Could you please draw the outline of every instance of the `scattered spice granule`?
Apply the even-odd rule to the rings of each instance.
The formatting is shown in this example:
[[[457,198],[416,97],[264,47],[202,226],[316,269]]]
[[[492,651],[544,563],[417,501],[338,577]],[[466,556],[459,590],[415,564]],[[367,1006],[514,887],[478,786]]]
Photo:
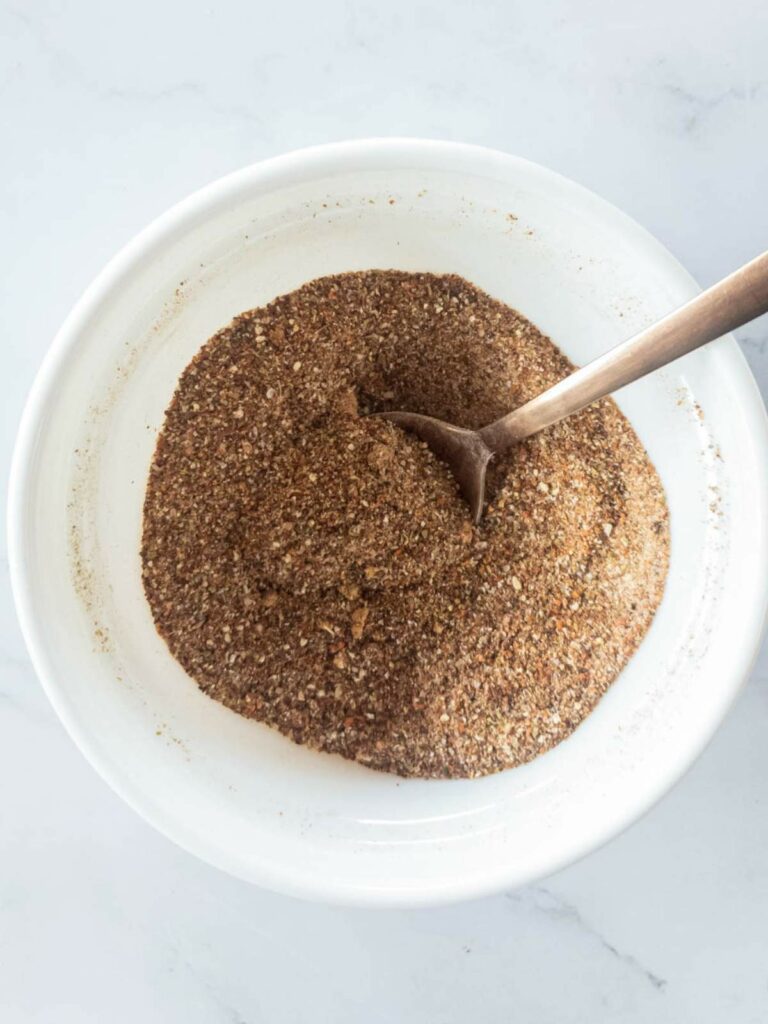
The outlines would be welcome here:
[[[474,777],[524,763],[562,741],[589,714],[642,640],[662,596],[668,564],[668,516],[662,485],[636,434],[613,402],[607,399],[514,448],[490,467],[488,511],[476,528],[450,474],[423,443],[367,412],[401,407],[477,428],[533,397],[573,369],[554,344],[525,318],[457,276],[373,271],[321,278],[239,317],[209,340],[182,374],[158,440],[146,492],[141,556],[145,590],[157,628],[175,657],[206,693],[243,715],[271,724],[295,741],[408,777]]]

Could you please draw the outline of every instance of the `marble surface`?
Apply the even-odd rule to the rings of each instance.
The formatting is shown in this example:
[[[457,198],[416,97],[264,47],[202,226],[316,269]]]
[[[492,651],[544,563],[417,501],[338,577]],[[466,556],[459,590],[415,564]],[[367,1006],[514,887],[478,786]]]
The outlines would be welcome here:
[[[711,282],[766,247],[768,156],[768,27],[763,0],[649,2],[631,5],[602,0],[468,3],[414,0],[204,4],[167,0],[111,4],[49,0],[1,0],[0,10],[0,317],[2,345],[0,457],[6,467],[25,393],[57,325],[92,276],[125,240],[178,197],[237,166],[295,147],[345,137],[410,134],[484,143],[537,160],[580,181],[627,210],[669,246],[703,284]],[[308,905],[257,890],[208,868],[171,845],[130,812],[93,773],[64,733],[34,677],[15,620],[3,556],[0,583],[0,1014],[3,1024],[183,1021],[190,1024],[314,1021],[547,1022],[755,1022],[768,1020],[768,658],[764,649],[746,689],[713,743],[678,788],[630,831],[581,863],[535,886],[484,901],[430,911],[372,913]],[[765,396],[768,392],[768,327],[763,320],[738,336]]]

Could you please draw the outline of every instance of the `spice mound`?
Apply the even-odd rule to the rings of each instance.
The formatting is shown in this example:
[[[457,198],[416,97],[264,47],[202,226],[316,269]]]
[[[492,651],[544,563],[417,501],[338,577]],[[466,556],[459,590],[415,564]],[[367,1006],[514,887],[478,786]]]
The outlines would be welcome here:
[[[662,485],[638,437],[613,402],[607,399],[514,448],[491,466],[487,515],[475,526],[449,472],[421,442],[370,412],[404,407],[476,429],[535,396],[573,369],[554,344],[524,317],[457,276],[371,271],[321,278],[237,318],[207,342],[182,374],[158,440],[145,499],[141,556],[144,588],[158,630],[177,660],[207,694],[241,714],[269,724],[297,742],[403,776],[472,778],[524,763],[566,738],[592,710],[641,642],[662,596],[668,564],[668,516]]]

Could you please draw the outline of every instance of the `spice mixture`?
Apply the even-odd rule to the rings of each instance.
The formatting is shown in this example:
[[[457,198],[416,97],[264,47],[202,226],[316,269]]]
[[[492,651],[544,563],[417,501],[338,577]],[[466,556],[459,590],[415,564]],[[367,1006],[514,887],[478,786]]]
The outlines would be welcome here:
[[[613,402],[607,399],[514,448],[490,467],[487,514],[475,527],[449,472],[418,439],[366,413],[391,407],[417,411],[478,428],[536,395],[573,369],[555,345],[522,316],[457,276],[374,271],[322,278],[237,318],[204,345],[180,379],[157,444],[145,500],[142,557],[144,587],[159,632],[175,657],[206,693],[246,716],[268,723],[296,741],[404,776],[475,777],[528,761],[568,736],[589,713],[636,649],[662,596],[668,561],[668,517],[662,485],[636,434]]]

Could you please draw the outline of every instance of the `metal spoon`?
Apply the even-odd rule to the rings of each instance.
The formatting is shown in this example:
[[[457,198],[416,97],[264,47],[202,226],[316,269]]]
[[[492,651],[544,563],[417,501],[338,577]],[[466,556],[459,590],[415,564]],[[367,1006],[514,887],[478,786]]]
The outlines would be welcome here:
[[[416,434],[448,465],[457,481],[475,522],[479,522],[483,512],[486,472],[490,460],[513,445],[672,361],[768,312],[768,255],[767,251],[652,326],[610,350],[519,408],[477,431],[463,428],[425,415],[404,411],[391,411],[377,414]]]

